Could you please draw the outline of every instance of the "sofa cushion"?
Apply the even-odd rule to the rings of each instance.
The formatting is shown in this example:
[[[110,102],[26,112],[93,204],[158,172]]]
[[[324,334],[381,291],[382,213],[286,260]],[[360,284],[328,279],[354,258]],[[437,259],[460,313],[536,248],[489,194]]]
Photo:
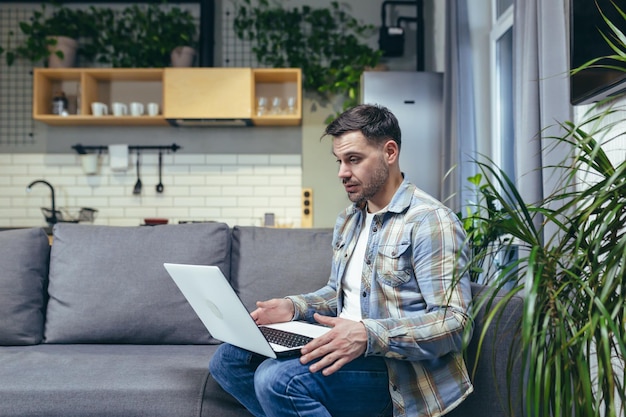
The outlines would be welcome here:
[[[43,416],[48,417],[143,417],[222,416],[220,404],[205,404],[202,394],[209,378],[208,363],[217,346],[201,345],[117,345],[89,344],[67,345],[41,344],[36,346],[18,347],[0,347],[0,416],[7,417]],[[205,409],[214,412],[205,415]]]
[[[229,272],[230,231],[227,225],[220,223],[165,225],[150,227],[123,227],[59,224],[54,227],[50,266],[49,298],[45,330],[45,341],[49,343],[124,343],[147,344],[198,344],[214,342],[164,268],[163,262],[216,265],[228,276]]]
[[[34,228],[5,231],[0,232],[0,345],[25,345],[41,343],[43,336],[44,315],[45,309],[45,288],[47,283],[50,248],[48,237],[42,228]]]
[[[472,294],[475,307],[473,336],[466,352],[466,361],[475,391],[455,409],[445,416],[462,417],[478,415],[500,417],[524,415],[522,390],[524,376],[520,351],[520,324],[522,319],[524,299],[520,296],[514,295],[506,301],[506,305],[494,315],[491,311],[492,307],[501,303],[510,296],[505,292],[496,292],[490,287],[472,283]],[[481,336],[487,324],[489,325],[482,341]]]
[[[328,281],[330,275],[332,255],[332,229],[290,229],[251,227],[234,227],[232,235],[231,270],[231,283],[246,307],[250,311],[254,310],[256,301],[314,291],[325,285]]]

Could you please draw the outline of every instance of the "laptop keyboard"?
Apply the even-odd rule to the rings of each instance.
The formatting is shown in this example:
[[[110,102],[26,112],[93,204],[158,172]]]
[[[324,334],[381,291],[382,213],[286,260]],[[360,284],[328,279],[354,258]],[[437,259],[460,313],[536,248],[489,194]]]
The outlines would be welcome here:
[[[263,326],[259,326],[262,333],[269,342],[290,348],[306,345],[313,338],[294,333]]]

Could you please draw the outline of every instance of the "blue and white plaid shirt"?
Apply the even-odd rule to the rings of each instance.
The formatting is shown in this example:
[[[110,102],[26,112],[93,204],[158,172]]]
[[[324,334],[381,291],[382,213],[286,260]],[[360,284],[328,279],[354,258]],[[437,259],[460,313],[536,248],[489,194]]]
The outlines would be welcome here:
[[[389,376],[389,387],[394,407],[394,417],[415,416],[434,417],[451,410],[473,391],[461,352],[463,335],[466,326],[472,326],[468,313],[471,297],[469,277],[465,275],[459,280],[454,268],[461,270],[469,258],[468,250],[464,245],[465,233],[459,220],[453,212],[405,179],[385,210],[376,214],[372,223],[364,260],[361,284],[361,315],[369,337],[365,356],[382,356],[386,360]],[[327,285],[316,292],[292,297],[296,310],[294,319],[313,321],[313,312],[335,317],[342,309],[342,291],[338,291],[364,221],[364,208],[353,204],[338,217],[333,236],[333,259],[331,275]]]

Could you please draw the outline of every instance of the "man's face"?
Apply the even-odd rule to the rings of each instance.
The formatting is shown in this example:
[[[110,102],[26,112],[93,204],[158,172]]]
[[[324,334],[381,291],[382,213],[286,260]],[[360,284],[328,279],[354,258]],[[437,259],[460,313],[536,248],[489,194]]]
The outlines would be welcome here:
[[[377,195],[382,194],[384,186],[389,178],[389,166],[386,160],[382,147],[378,147],[369,143],[361,132],[355,131],[333,139],[333,153],[336,157],[339,168],[338,175],[342,182],[350,200],[355,203],[362,203],[369,200],[376,200]]]

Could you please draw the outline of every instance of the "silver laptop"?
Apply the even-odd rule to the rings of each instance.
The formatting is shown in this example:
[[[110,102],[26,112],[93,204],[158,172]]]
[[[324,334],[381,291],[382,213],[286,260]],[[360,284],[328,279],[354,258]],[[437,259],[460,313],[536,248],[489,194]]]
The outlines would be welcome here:
[[[300,348],[313,338],[320,336],[330,330],[328,327],[297,321],[261,326],[257,326],[247,310],[219,268],[215,266],[164,263],[164,266],[193,309],[212,336],[217,339],[256,353],[273,358],[296,355],[300,355]]]

